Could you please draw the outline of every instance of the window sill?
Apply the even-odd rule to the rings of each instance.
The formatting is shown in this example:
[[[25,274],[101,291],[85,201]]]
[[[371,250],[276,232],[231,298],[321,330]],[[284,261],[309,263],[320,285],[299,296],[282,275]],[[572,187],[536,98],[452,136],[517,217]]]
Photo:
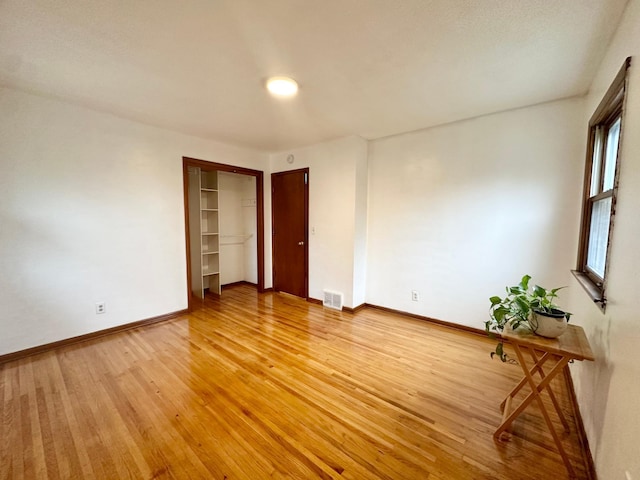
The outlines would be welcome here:
[[[596,285],[593,282],[587,275],[581,272],[576,270],[572,270],[571,272],[586,292],[593,302],[597,304],[604,314],[606,307],[606,299],[603,294],[603,291]]]

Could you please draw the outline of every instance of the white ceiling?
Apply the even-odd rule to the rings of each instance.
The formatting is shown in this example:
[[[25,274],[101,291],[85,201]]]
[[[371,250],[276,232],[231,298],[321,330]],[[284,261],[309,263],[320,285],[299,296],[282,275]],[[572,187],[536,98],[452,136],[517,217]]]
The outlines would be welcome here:
[[[68,100],[149,124],[267,151],[283,150],[352,134],[372,139],[489,113],[586,93],[601,56],[620,19],[627,0],[147,0],[0,0],[0,84]],[[265,77],[278,74],[291,75],[301,84],[297,98],[284,101],[271,98],[264,88]]]

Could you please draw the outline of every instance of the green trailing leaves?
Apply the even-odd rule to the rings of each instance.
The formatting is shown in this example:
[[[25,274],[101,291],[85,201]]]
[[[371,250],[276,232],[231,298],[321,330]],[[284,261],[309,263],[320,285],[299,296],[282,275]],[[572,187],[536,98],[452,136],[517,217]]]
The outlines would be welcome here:
[[[490,320],[485,322],[485,329],[490,338],[495,338],[495,333],[502,332],[507,325],[515,329],[523,327],[533,330],[530,320],[532,311],[536,311],[550,313],[561,309],[554,303],[558,291],[564,287],[560,287],[549,290],[536,284],[531,290],[529,284],[532,277],[524,274],[518,285],[505,288],[507,295],[503,298],[496,296],[490,297]],[[508,357],[504,350],[502,342],[500,342],[491,356],[497,355],[502,361],[508,361]],[[565,316],[569,321],[570,313],[565,312]]]
[[[514,297],[514,300],[515,304],[520,311],[521,313],[520,317],[524,318],[528,316],[530,310],[530,306],[529,303],[524,294],[523,295],[519,295]]]
[[[497,355],[499,359],[503,362],[507,362],[508,361],[508,357],[504,351],[504,346],[503,342],[499,342],[496,347],[495,351],[491,351],[490,355],[493,360],[494,355]]]
[[[497,322],[502,323],[507,315],[510,313],[509,309],[505,307],[501,306],[500,306],[493,311],[493,316],[494,318]]]

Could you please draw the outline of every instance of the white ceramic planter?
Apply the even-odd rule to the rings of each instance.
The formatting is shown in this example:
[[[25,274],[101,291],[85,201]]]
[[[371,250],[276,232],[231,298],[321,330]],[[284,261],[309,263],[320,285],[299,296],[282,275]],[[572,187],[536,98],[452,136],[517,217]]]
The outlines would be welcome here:
[[[551,313],[533,312],[529,321],[529,322],[534,332],[538,335],[548,338],[557,338],[566,330],[568,325],[565,313],[559,310],[555,310]]]

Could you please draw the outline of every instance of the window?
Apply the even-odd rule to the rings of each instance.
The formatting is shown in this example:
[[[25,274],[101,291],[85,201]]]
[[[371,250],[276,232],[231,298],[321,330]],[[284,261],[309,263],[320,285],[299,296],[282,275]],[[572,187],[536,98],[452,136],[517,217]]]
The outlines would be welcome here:
[[[619,153],[624,123],[623,119],[627,72],[631,60],[629,56],[589,122],[589,129],[580,238],[578,264],[574,274],[595,302],[599,303],[603,311],[606,306],[605,288],[607,276],[609,253],[615,211],[620,162]]]

